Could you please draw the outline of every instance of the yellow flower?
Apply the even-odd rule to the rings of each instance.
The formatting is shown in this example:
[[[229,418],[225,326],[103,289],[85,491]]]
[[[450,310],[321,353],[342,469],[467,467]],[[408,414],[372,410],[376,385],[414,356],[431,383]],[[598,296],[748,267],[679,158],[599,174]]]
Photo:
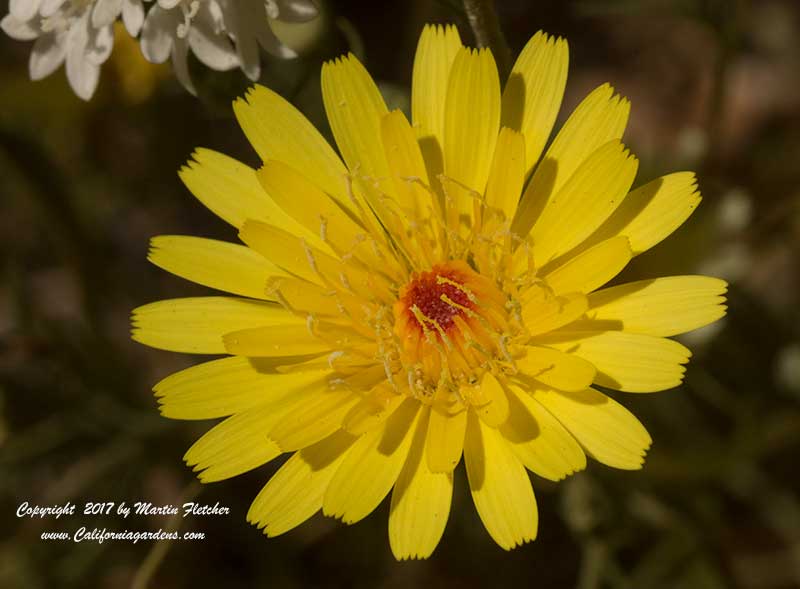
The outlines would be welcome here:
[[[663,240],[689,216],[700,200],[692,172],[669,174],[630,192],[638,162],[620,142],[630,104],[603,84],[582,101],[544,152],[563,95],[568,61],[567,43],[538,32],[524,48],[502,93],[491,52],[463,48],[456,29],[428,26],[420,38],[413,71],[412,125],[400,111],[389,112],[373,80],[352,54],[323,66],[321,84],[326,111],[342,160],[298,110],[270,90],[258,86],[233,105],[238,121],[264,163],[257,171],[219,153],[200,148],[179,175],[198,200],[236,228],[245,246],[192,237],[164,236],[153,239],[150,260],[176,275],[236,295],[159,301],[133,311],[133,338],[150,346],[178,352],[229,355],[176,373],[154,386],[164,416],[180,419],[226,418],[193,445],[184,457],[205,483],[228,478],[257,467],[287,452],[294,453],[254,500],[247,519],[273,537],[299,525],[319,510],[351,524],[370,514],[390,492],[389,543],[397,559],[428,557],[440,541],[450,509],[454,469],[464,455],[472,498],[487,531],[502,548],[509,549],[536,538],[538,515],[527,470],[554,481],[585,468],[586,454],[614,468],[639,469],[652,440],[637,418],[591,384],[629,392],[655,392],[679,385],[691,352],[668,337],[708,324],[724,315],[724,281],[699,275],[658,278],[597,290],[619,273],[631,258]]]

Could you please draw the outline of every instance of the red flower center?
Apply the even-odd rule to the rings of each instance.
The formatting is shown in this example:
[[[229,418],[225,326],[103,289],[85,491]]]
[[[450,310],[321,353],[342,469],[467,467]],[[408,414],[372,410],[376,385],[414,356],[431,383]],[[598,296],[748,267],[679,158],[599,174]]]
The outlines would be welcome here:
[[[464,318],[474,310],[474,304],[470,299],[469,291],[464,285],[469,282],[471,271],[466,265],[451,263],[435,265],[431,271],[416,274],[402,291],[398,305],[406,316],[408,326],[416,325],[420,331],[428,330],[437,334],[440,330],[447,332],[453,328],[455,317],[460,315]]]

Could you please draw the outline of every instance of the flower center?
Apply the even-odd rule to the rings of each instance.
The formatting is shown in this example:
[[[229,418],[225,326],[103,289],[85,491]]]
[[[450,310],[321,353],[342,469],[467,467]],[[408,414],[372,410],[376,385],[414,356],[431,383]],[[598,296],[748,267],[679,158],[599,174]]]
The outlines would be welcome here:
[[[397,305],[400,313],[405,313],[408,327],[416,327],[421,334],[427,329],[432,329],[441,338],[442,333],[450,332],[455,326],[455,318],[459,316],[464,317],[474,313],[474,304],[470,301],[469,292],[465,285],[469,278],[462,269],[452,264],[435,265],[431,271],[419,273],[403,290]]]
[[[442,387],[454,389],[477,380],[482,372],[500,355],[503,347],[502,336],[507,332],[505,304],[507,298],[491,281],[477,273],[466,262],[456,260],[434,265],[430,271],[415,273],[410,282],[403,287],[394,308],[394,335],[398,344],[400,360],[415,393],[426,397]]]

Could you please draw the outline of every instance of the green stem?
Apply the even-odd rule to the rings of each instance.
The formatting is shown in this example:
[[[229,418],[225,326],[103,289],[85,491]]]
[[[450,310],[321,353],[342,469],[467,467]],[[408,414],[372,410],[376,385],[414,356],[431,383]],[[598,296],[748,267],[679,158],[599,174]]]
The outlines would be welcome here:
[[[172,546],[173,542],[166,540],[154,542],[152,547],[145,559],[137,570],[131,585],[132,589],[146,589],[150,586],[150,582]],[[202,486],[196,480],[185,487],[180,500],[181,505],[186,502],[193,501],[202,490]],[[182,519],[180,512],[169,519],[165,532],[171,532],[176,531],[181,527]]]

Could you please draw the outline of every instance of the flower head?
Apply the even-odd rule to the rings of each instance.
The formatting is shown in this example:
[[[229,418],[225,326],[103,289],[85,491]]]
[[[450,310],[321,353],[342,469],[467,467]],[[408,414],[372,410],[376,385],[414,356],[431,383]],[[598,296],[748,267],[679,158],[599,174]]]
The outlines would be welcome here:
[[[11,0],[8,13],[0,24],[7,34],[16,40],[35,40],[29,63],[30,77],[34,80],[40,80],[50,75],[65,62],[68,81],[74,92],[82,99],[89,100],[97,87],[101,67],[111,54],[114,40],[113,23],[121,15],[130,34],[135,36],[141,27],[144,15],[141,0]]]
[[[114,40],[113,23],[120,18],[129,34],[135,38],[141,33],[141,50],[147,61],[160,64],[171,58],[176,77],[186,89],[195,94],[195,89],[189,74],[187,59],[190,50],[209,68],[222,72],[238,67],[253,81],[260,76],[259,46],[278,57],[289,58],[298,56],[293,50],[282,44],[270,28],[270,19],[291,22],[303,22],[315,18],[319,12],[311,0],[152,0],[146,16],[143,0],[10,0],[8,13],[0,22],[2,30],[15,40],[35,41],[30,58],[29,67],[31,80],[40,80],[54,73],[65,61],[68,81],[74,92],[82,99],[89,100],[96,90],[102,65],[111,54]]]
[[[319,510],[352,524],[369,514],[391,491],[390,544],[396,558],[425,558],[436,548],[449,514],[454,470],[463,454],[474,504],[491,537],[506,550],[536,538],[538,513],[527,470],[556,481],[586,467],[586,455],[616,468],[639,469],[652,440],[635,416],[592,385],[631,392],[654,392],[680,384],[690,352],[668,336],[695,329],[724,315],[724,281],[700,276],[658,278],[601,289],[634,257],[665,238],[689,216],[700,201],[693,173],[674,173],[630,191],[638,163],[620,141],[630,105],[604,84],[579,105],[545,151],[566,84],[567,42],[537,33],[525,47],[502,91],[490,51],[464,48],[454,27],[426,27],[420,38],[413,72],[412,125],[401,111],[389,112],[374,82],[353,55],[324,64],[321,93],[341,158],[299,112],[271,91],[258,86],[233,105],[238,121],[264,163],[257,171],[214,151],[200,149],[179,175],[202,203],[237,228],[245,246],[177,235],[154,238],[150,258],[155,264],[184,278],[237,295],[161,301],[134,310],[134,339],[160,349],[229,355],[174,374],[155,386],[163,415],[184,420],[228,417],[191,446],[184,459],[209,483],[253,469],[285,452],[293,453],[255,499],[247,518],[273,537],[297,526]]]
[[[162,63],[171,58],[177,78],[188,91],[195,93],[195,88],[189,75],[187,59],[190,50],[205,66],[218,71],[226,71],[238,67],[252,80],[257,80],[260,75],[259,46],[278,57],[292,58],[298,55],[277,38],[270,27],[270,19],[294,22],[311,20],[317,16],[317,10],[310,0],[158,0],[147,15],[141,37],[141,47],[145,58],[154,63]]]

